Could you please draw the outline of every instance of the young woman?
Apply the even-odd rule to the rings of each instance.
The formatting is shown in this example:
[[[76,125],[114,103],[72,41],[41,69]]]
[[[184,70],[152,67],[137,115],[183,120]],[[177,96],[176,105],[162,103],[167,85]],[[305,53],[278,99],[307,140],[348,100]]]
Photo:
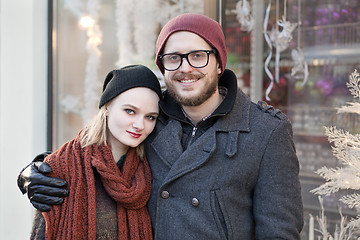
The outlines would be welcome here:
[[[142,143],[154,128],[159,111],[158,102],[161,97],[161,89],[157,78],[150,69],[140,65],[133,65],[109,72],[105,80],[99,106],[99,113],[92,123],[79,132],[76,138],[66,143],[60,148],[45,159],[52,169],[51,176],[64,179],[68,182],[69,195],[62,205],[52,206],[50,212],[36,213],[31,239],[152,239],[151,223],[146,206],[151,190],[151,172],[144,154]]]

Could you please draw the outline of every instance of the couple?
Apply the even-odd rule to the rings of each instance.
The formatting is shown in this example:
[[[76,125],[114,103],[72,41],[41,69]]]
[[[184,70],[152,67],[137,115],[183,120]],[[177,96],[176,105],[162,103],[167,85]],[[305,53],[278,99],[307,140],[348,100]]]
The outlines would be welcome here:
[[[303,226],[302,205],[299,177],[299,166],[292,137],[291,125],[285,115],[262,102],[255,104],[237,87],[237,79],[232,71],[225,69],[227,56],[224,37],[221,27],[216,21],[199,14],[183,14],[169,21],[161,31],[156,44],[156,63],[164,76],[167,90],[160,95],[157,83],[145,66],[134,66],[115,70],[106,78],[100,103],[107,123],[104,137],[101,142],[109,145],[97,145],[98,140],[82,145],[81,139],[89,140],[90,128],[83,130],[75,140],[75,144],[68,143],[45,159],[53,171],[38,158],[20,173],[18,183],[23,193],[27,192],[32,204],[42,211],[50,210],[48,204],[61,203],[68,190],[61,188],[65,182],[54,177],[68,180],[70,193],[62,205],[54,205],[49,212],[44,212],[47,234],[71,234],[57,236],[79,236],[83,238],[154,239],[298,239]],[[64,152],[73,150],[66,145],[72,146],[76,154],[69,159],[64,159]],[[148,134],[144,144],[145,158],[139,146]],[[120,107],[112,110],[111,106],[119,102]],[[129,78],[124,77],[127,68],[129,72]],[[120,80],[111,85],[117,75]],[[54,221],[58,229],[52,228]],[[74,180],[73,175],[82,180]],[[47,171],[51,177],[44,175]],[[159,99],[159,110],[156,103]],[[40,220],[42,215],[36,214]]]

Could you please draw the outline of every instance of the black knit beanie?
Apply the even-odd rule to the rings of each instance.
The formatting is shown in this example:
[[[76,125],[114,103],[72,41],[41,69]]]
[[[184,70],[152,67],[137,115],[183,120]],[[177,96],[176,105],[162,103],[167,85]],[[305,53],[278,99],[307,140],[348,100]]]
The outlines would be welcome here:
[[[100,100],[99,107],[100,108],[105,104],[123,92],[132,88],[139,87],[146,87],[151,89],[156,92],[160,99],[162,95],[160,86],[159,81],[155,74],[148,68],[142,65],[130,65],[119,69],[113,70],[109,72],[105,79],[103,87],[103,92]]]

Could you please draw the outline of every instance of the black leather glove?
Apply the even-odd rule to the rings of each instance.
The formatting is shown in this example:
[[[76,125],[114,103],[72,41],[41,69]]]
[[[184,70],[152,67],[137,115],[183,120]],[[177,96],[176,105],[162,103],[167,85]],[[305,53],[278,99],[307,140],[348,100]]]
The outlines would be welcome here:
[[[68,190],[63,187],[66,186],[66,181],[58,178],[49,177],[44,174],[51,172],[51,167],[47,164],[42,162],[49,153],[48,152],[36,156],[32,163],[25,167],[20,173],[18,177],[17,182],[19,188],[23,194],[27,193],[29,199],[33,206],[40,211],[44,212],[50,210],[50,205],[63,203],[63,197],[68,196]]]

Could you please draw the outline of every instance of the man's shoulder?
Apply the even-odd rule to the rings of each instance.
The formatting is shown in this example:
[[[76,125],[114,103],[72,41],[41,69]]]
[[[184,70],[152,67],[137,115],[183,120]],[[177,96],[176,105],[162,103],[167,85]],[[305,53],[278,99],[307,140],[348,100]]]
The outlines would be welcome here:
[[[269,115],[270,116],[276,118],[280,120],[288,121],[288,119],[286,115],[278,109],[275,108],[271,105],[270,105],[264,101],[258,101],[258,102],[256,105],[257,109],[258,109],[262,112]]]
[[[158,124],[165,125],[168,123],[168,119],[169,119],[168,115],[167,115],[161,110],[160,109],[159,115],[157,119],[157,126]]]

